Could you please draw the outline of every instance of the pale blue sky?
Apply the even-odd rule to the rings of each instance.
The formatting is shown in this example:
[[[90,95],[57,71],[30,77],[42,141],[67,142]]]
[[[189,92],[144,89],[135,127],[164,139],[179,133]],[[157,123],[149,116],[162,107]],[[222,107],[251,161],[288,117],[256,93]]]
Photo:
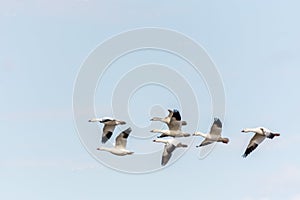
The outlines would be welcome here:
[[[300,109],[299,105],[300,97],[298,90],[300,70],[300,48],[299,5],[298,1],[261,1],[257,0],[199,1],[163,1],[149,2],[113,0],[108,2],[100,1],[76,1],[14,1],[0,2],[0,78],[1,104],[0,117],[1,121],[0,174],[1,199],[105,199],[119,198],[142,199],[170,198],[177,199],[281,199],[299,200],[300,170],[299,146],[300,138],[297,129]],[[142,175],[133,175],[117,172],[103,166],[93,159],[81,145],[74,126],[72,108],[72,97],[73,85],[80,66],[84,60],[95,47],[108,38],[123,31],[146,26],[151,26],[173,29],[188,35],[204,47],[219,69],[225,86],[226,102],[226,112],[224,124],[224,134],[232,139],[229,145],[218,145],[211,155],[202,161],[197,159],[198,151],[193,148],[175,164],[159,172]],[[258,126],[263,125],[282,133],[282,137],[266,141],[246,159],[240,158],[251,135],[241,135],[240,130],[245,127]],[[200,126],[204,129],[210,125],[212,119],[204,119]]]

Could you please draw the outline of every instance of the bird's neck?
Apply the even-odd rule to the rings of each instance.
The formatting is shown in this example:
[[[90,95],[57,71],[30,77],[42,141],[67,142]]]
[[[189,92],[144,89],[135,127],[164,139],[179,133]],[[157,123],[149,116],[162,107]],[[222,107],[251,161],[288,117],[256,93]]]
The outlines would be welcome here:
[[[100,147],[96,150],[104,151],[108,151],[109,152],[113,149],[106,147]]]
[[[167,141],[166,140],[160,139],[159,138],[155,140],[155,142],[160,143],[165,143],[166,145]]]
[[[205,138],[207,137],[207,134],[200,132],[196,132],[195,135],[197,136],[201,136]]]
[[[244,132],[252,132],[257,133],[259,129],[257,128],[246,128],[245,127]]]

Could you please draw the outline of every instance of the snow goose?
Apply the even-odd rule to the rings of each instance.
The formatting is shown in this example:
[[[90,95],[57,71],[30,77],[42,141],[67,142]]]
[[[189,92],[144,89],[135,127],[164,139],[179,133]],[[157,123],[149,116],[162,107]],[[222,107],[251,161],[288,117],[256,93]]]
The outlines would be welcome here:
[[[273,139],[274,137],[279,136],[280,136],[280,133],[273,132],[270,130],[266,128],[262,127],[259,127],[255,128],[247,128],[242,130],[242,132],[248,133],[246,132],[251,132],[255,133],[255,134],[250,141],[243,155],[241,155],[245,158],[253,151],[257,148],[259,144],[263,142],[265,138]]]
[[[181,126],[186,125],[187,125],[187,122],[185,121],[181,121],[181,117],[180,112],[176,109],[172,110],[168,109],[169,114],[168,115],[167,117],[163,118],[155,117],[150,120],[153,121],[160,121],[167,124],[169,130],[181,130]]]
[[[110,152],[111,153],[115,155],[122,156],[126,155],[130,155],[134,153],[126,149],[127,141],[127,139],[131,131],[132,131],[131,128],[129,128],[125,130],[118,135],[115,141],[115,143],[114,147],[110,148],[106,147],[101,147],[97,148],[97,150]]]
[[[210,144],[214,142],[222,142],[227,144],[230,141],[228,140],[230,139],[221,137],[222,128],[222,124],[219,118],[214,118],[214,122],[212,126],[211,127],[210,132],[206,134],[201,132],[197,132],[192,135],[195,136],[201,136],[205,138],[200,145],[196,146],[197,147],[205,146],[206,145]]]
[[[176,108],[175,110],[174,108],[172,117],[170,121],[167,125],[168,125],[169,130],[181,130],[181,127],[188,124],[187,123],[186,121],[181,121],[181,117],[180,113]]]
[[[178,147],[182,147],[184,148],[189,147],[185,144],[182,144],[182,143],[172,138],[173,139],[162,140],[164,139],[156,139],[152,142],[163,143],[165,144],[163,153],[161,163],[162,166],[165,166],[168,162],[170,159],[172,155],[172,152]]]
[[[190,134],[183,132],[180,130],[166,130],[154,129],[149,132],[157,133],[161,133],[161,135],[157,137],[159,138],[168,137],[168,136],[173,137],[189,137],[190,135]]]
[[[171,117],[172,119],[173,111],[169,109],[168,108],[169,115],[164,118],[157,117],[153,117],[153,118],[149,120],[151,121],[159,121],[167,124],[170,123]]]
[[[102,140],[101,141],[102,143],[106,143],[111,137],[116,126],[119,125],[123,125],[127,123],[124,121],[119,120],[108,117],[103,117],[105,118],[94,118],[89,120],[89,122],[99,122],[104,124],[102,136]]]

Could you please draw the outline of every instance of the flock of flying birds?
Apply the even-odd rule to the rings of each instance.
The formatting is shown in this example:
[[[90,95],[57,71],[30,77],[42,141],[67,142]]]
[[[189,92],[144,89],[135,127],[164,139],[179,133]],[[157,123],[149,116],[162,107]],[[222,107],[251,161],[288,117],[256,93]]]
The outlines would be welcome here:
[[[168,129],[164,130],[155,129],[150,132],[161,134],[152,142],[165,144],[161,162],[162,166],[166,165],[170,159],[174,150],[181,147],[184,148],[188,147],[188,145],[182,143],[174,138],[184,137],[188,137],[192,135],[182,131],[181,127],[187,125],[187,122],[181,120],[181,116],[179,111],[175,109],[173,110],[168,109],[169,114],[164,118],[155,117],[150,120],[153,121],[157,121],[165,123],[168,127]],[[242,130],[244,133],[251,132],[255,133],[242,156],[247,157],[252,151],[256,149],[259,144],[263,142],[265,138],[273,139],[275,137],[280,135],[279,133],[275,132],[263,127],[258,127],[256,128],[247,128]],[[214,118],[214,121],[209,133],[196,132],[191,136],[200,136],[205,139],[196,147],[200,147],[211,144],[215,142],[229,143],[229,139],[221,136],[222,128],[222,123],[219,118]],[[106,151],[119,156],[130,155],[135,153],[126,149],[127,139],[132,130],[130,127],[123,131],[116,137],[114,147],[104,147],[104,146],[97,148],[97,150]],[[104,124],[101,143],[106,143],[112,136],[116,126],[125,124],[127,122],[107,117],[102,118],[98,118],[90,119],[89,122],[99,122]],[[166,137],[170,137],[167,139],[161,139]]]

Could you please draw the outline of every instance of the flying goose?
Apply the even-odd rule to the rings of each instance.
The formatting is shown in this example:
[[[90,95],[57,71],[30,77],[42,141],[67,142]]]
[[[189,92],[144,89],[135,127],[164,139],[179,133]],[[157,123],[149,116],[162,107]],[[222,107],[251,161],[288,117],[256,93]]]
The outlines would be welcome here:
[[[127,139],[131,131],[132,131],[130,127],[119,134],[116,138],[114,147],[110,148],[106,147],[101,147],[97,148],[97,150],[110,152],[111,153],[115,155],[122,156],[126,155],[130,155],[134,153],[126,149]]]
[[[180,112],[176,109],[172,110],[168,109],[169,114],[168,115],[168,116],[164,118],[154,117],[150,120],[153,121],[160,121],[167,124],[169,130],[181,130],[181,126],[187,125],[187,122],[185,121],[181,121],[181,117]]]
[[[164,139],[156,139],[152,142],[163,143],[165,144],[163,153],[161,163],[162,166],[165,166],[168,162],[170,159],[172,155],[172,152],[178,147],[182,147],[184,148],[189,147],[185,144],[182,144],[182,143],[172,138],[173,139],[162,140]]]
[[[161,135],[157,137],[159,138],[168,137],[168,136],[173,137],[189,137],[190,135],[190,134],[183,132],[180,130],[166,130],[154,129],[149,132],[157,133],[161,133]]]
[[[170,123],[171,117],[172,119],[173,111],[169,109],[168,108],[169,115],[164,118],[157,117],[153,117],[153,118],[149,120],[151,121],[159,121],[167,124]]]
[[[192,135],[195,136],[201,136],[205,138],[200,145],[196,146],[197,147],[205,146],[206,145],[210,144],[214,142],[222,142],[227,144],[230,141],[228,140],[230,139],[221,137],[222,127],[222,123],[219,118],[214,118],[214,122],[212,126],[211,127],[210,132],[206,134],[201,132],[197,132]]]
[[[181,121],[181,117],[180,113],[176,108],[175,110],[174,108],[172,117],[168,125],[169,130],[181,130],[181,127],[187,125],[187,122],[185,121]]]
[[[106,143],[111,137],[116,126],[119,125],[123,125],[127,123],[124,121],[122,121],[108,117],[103,117],[105,118],[94,118],[89,120],[89,122],[99,122],[104,124],[102,136],[102,140],[101,141],[102,143]]]
[[[276,133],[266,128],[262,127],[258,127],[256,128],[247,128],[242,130],[241,132],[254,132],[255,134],[250,141],[247,147],[247,148],[242,156],[242,157],[246,158],[250,153],[256,149],[259,144],[263,142],[265,138],[273,139],[274,137],[279,136],[280,136],[280,133]]]

